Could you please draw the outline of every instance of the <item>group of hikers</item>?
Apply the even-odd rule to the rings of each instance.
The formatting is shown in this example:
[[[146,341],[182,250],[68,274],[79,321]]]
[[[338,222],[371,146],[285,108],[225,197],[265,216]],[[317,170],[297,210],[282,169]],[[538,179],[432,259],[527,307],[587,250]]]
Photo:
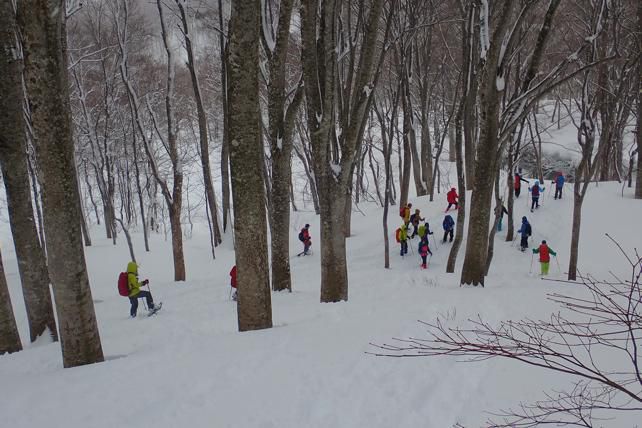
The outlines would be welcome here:
[[[539,201],[540,195],[545,189],[540,180],[535,180],[533,186],[529,186],[528,189],[531,194],[532,199],[530,211],[532,212],[539,207]],[[551,185],[555,187],[555,193],[554,200],[562,199],[562,193],[565,180],[565,175],[561,172],[555,172]],[[514,192],[515,198],[518,198],[521,192],[521,181],[530,184],[528,180],[524,179],[521,174],[521,170],[515,172],[514,179]]]
[[[396,240],[400,245],[400,254],[403,258],[408,252],[408,241],[418,237],[419,243],[417,248],[421,261],[420,267],[426,270],[428,266],[428,256],[433,254],[430,248],[429,237],[434,234],[425,218],[421,216],[421,211],[417,208],[412,213],[412,203],[408,203],[400,208],[399,216],[404,220],[402,224],[396,231]],[[138,299],[145,299],[150,316],[162,308],[162,303],[155,304],[150,291],[140,289],[149,284],[149,280],[138,281],[138,266],[136,262],[132,261],[127,264],[127,271],[120,274],[118,287],[120,294],[129,298],[130,302],[130,317],[135,318],[138,311]],[[546,240],[542,240],[541,244],[532,250],[533,256],[538,253],[542,276],[549,274],[550,256],[556,256],[556,252],[548,246]],[[520,249],[523,253],[529,246],[529,238],[532,234],[532,228],[526,216],[523,216],[521,226],[518,232],[521,236]],[[442,243],[453,242],[455,222],[451,215],[446,214],[441,224],[444,232]],[[306,224],[299,232],[298,239],[303,245],[303,251],[296,256],[309,255],[311,246],[310,225]],[[527,187],[532,196],[531,212],[539,207],[539,198],[544,189],[539,180],[535,180],[534,185]],[[551,184],[556,187],[554,199],[561,199],[565,178],[562,172],[557,172],[554,177]],[[447,203],[446,213],[454,206],[455,211],[459,208],[458,202],[459,196],[454,186],[446,195]],[[230,271],[231,300],[237,300],[237,270],[235,264]],[[515,172],[514,179],[514,195],[517,199],[520,195],[522,182],[531,183],[522,177],[521,170]],[[496,213],[499,217],[497,230],[501,232],[503,216],[509,212],[503,204],[498,205]]]
[[[421,258],[421,269],[427,269],[427,258],[433,254],[430,248],[429,240],[429,236],[435,234],[430,229],[429,223],[422,217],[419,209],[415,209],[414,213],[410,214],[412,210],[412,202],[402,206],[399,213],[403,221],[402,225],[397,229],[395,234],[396,240],[400,245],[400,254],[403,258],[408,252],[408,241],[419,236],[418,253]],[[451,215],[446,215],[442,223],[444,234],[442,241],[444,244],[448,239],[452,242],[454,235],[454,230],[455,222]],[[446,213],[453,204],[457,210],[458,204],[457,202],[458,196],[454,187],[447,195],[448,205]]]

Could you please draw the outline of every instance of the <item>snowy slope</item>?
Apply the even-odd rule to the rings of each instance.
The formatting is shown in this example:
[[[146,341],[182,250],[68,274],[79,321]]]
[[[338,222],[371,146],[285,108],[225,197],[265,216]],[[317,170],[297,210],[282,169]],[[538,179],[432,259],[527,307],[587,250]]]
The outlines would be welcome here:
[[[461,363],[449,358],[424,358],[402,359],[375,357],[366,353],[375,350],[368,344],[389,342],[393,337],[421,336],[424,330],[417,320],[431,321],[440,314],[455,326],[478,314],[492,322],[510,318],[545,317],[555,309],[544,295],[553,291],[575,292],[572,286],[540,280],[529,272],[532,256],[504,242],[505,231],[497,235],[495,259],[486,288],[458,287],[458,275],[444,274],[450,244],[434,246],[428,271],[420,271],[415,239],[411,244],[414,253],[402,260],[392,235],[392,269],[383,270],[382,210],[372,204],[353,214],[353,235],[348,241],[350,290],[348,303],[319,304],[319,254],[292,259],[293,293],[272,293],[274,329],[237,333],[235,304],[229,300],[229,270],[234,262],[230,239],[217,250],[217,260],[211,260],[206,230],[195,229],[193,239],[185,241],[188,282],[173,284],[170,243],[154,235],[151,253],[143,253],[142,237],[134,234],[141,275],[150,279],[155,299],[164,301],[163,311],[156,317],[128,319],[129,302],[117,294],[116,277],[129,260],[125,242],[115,247],[101,236],[102,230],[94,229],[94,244],[86,253],[106,363],[63,370],[59,346],[43,340],[19,353],[0,357],[0,379],[5,393],[0,401],[1,427],[261,427],[447,427],[457,422],[478,427],[490,411],[543,397],[543,391],[568,385],[570,379],[503,361]],[[623,199],[615,182],[591,187],[585,203],[580,260],[581,270],[599,275],[626,268],[604,236],[607,231],[629,250],[642,242],[642,205],[627,188]],[[542,207],[532,214],[526,210],[525,194],[516,202],[516,222],[525,214],[532,222],[535,242],[545,238],[558,253],[562,272],[567,270],[572,204],[569,185],[564,200],[555,201],[545,192]],[[29,339],[12,242],[2,239],[3,257],[22,340]],[[446,197],[442,194],[431,204],[426,197],[412,200],[440,236]],[[292,213],[291,254],[298,252],[297,230],[310,222],[315,250],[318,244],[318,218],[311,213]],[[637,417],[604,423],[612,427],[632,426]],[[391,210],[389,224],[391,236],[399,223],[395,209]],[[551,267],[552,277],[563,277],[554,263]]]

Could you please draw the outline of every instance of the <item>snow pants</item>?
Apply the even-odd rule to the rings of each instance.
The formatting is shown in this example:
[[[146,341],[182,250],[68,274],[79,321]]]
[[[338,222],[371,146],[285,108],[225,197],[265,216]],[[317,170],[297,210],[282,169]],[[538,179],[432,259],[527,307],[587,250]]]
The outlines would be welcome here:
[[[522,234],[520,245],[523,252],[527,247],[528,249],[528,236],[524,234]]]
[[[521,192],[521,187],[518,187],[514,189],[515,197],[516,198],[518,198]]]
[[[311,246],[311,242],[310,240],[306,240],[305,242],[304,240],[304,249],[303,254],[307,254],[308,251]]]
[[[538,204],[539,198],[539,196],[533,196],[532,199],[531,210],[532,210],[539,207],[539,202]]]
[[[401,247],[400,251],[400,255],[403,256],[408,253],[408,245],[407,240],[405,241],[401,241],[400,243]]]
[[[421,267],[425,269],[427,268],[427,254],[425,255],[421,255],[422,262],[422,266]]]
[[[150,309],[154,307],[153,299],[150,292],[145,290],[141,290],[137,295],[129,297],[131,305],[130,312],[131,317],[136,317],[138,306],[138,299],[145,298],[147,305]]]
[[[454,241],[453,240],[453,229],[451,229],[444,231],[443,243],[444,242],[446,242],[448,236],[450,236],[450,242]]]
[[[540,262],[541,268],[541,276],[548,275],[549,272],[550,262]]]
[[[454,204],[455,209],[458,209],[458,203],[456,202],[450,203],[449,201],[446,211],[450,210],[451,206],[453,206]]]
[[[555,199],[561,199],[562,197],[562,191],[563,187],[556,187],[555,192],[554,200]]]

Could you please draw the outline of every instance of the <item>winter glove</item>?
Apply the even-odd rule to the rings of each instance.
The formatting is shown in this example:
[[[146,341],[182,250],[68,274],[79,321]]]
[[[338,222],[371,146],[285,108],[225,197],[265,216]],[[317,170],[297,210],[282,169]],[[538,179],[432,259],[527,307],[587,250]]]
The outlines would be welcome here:
[[[536,249],[532,249],[532,253],[534,254],[538,253],[536,251]]]
[[[143,280],[141,284],[144,285],[146,285],[150,282],[148,281],[150,280],[147,279]]]

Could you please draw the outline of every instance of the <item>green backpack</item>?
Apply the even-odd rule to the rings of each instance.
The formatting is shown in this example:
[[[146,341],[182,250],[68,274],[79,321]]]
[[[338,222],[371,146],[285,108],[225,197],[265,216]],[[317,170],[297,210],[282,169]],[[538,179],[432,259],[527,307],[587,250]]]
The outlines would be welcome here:
[[[426,232],[426,228],[425,225],[420,225],[418,228],[418,234],[420,238],[423,238]]]

